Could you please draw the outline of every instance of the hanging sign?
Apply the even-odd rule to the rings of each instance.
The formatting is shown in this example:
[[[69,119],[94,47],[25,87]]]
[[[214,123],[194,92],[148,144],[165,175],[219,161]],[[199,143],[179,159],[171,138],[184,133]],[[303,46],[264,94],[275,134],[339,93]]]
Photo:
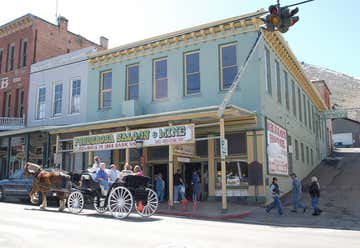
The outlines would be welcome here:
[[[126,131],[122,132],[76,137],[73,140],[73,152],[84,152],[91,151],[108,150],[132,148],[137,148],[137,142],[141,141],[143,147],[154,146],[171,145],[191,143],[195,142],[194,124],[189,124],[187,125],[169,126],[165,127]]]
[[[268,163],[269,173],[271,174],[288,175],[288,164],[287,143],[287,134],[286,130],[273,122],[267,119],[267,143]]]

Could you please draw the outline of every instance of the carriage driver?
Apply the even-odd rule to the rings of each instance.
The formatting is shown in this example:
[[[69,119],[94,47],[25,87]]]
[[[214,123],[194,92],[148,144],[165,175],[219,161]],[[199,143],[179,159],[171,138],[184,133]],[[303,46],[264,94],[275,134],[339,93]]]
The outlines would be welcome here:
[[[100,168],[96,173],[96,175],[95,180],[99,181],[100,187],[103,195],[106,195],[109,187],[109,183],[110,179],[109,176],[106,171],[105,172],[106,167],[105,163],[100,163]]]

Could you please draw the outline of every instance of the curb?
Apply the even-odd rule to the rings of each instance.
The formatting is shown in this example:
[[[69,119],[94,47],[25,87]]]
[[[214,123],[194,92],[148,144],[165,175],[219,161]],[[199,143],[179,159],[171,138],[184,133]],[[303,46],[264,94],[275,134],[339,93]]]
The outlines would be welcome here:
[[[221,220],[225,220],[240,219],[245,218],[251,215],[251,212],[246,212],[241,214],[237,214],[219,215],[207,215],[192,213],[181,212],[161,211],[161,210],[156,212],[157,214],[170,216],[183,217],[199,219]]]

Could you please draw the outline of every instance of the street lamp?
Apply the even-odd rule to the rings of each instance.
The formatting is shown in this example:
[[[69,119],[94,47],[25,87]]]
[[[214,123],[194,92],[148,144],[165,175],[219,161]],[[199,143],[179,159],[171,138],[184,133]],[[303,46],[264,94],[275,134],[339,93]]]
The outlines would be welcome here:
[[[144,141],[139,139],[138,139],[134,142],[136,142],[136,146],[138,157],[138,161],[139,163],[142,156],[142,150]]]

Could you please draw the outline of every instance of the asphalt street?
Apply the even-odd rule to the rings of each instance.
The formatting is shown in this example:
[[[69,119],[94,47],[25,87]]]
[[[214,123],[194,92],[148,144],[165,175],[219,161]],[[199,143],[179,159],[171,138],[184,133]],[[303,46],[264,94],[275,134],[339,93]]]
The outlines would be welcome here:
[[[277,226],[244,223],[198,220],[156,216],[146,219],[132,213],[127,220],[116,220],[108,214],[99,215],[93,210],[87,210],[78,216],[67,212],[59,213],[54,207],[42,212],[37,206],[8,203],[0,203],[0,248],[27,247],[98,247],[155,247],[159,248],[210,247],[290,247],[295,248],[314,247],[319,248],[324,247],[328,248],[335,247],[360,247],[360,231],[318,228]]]

